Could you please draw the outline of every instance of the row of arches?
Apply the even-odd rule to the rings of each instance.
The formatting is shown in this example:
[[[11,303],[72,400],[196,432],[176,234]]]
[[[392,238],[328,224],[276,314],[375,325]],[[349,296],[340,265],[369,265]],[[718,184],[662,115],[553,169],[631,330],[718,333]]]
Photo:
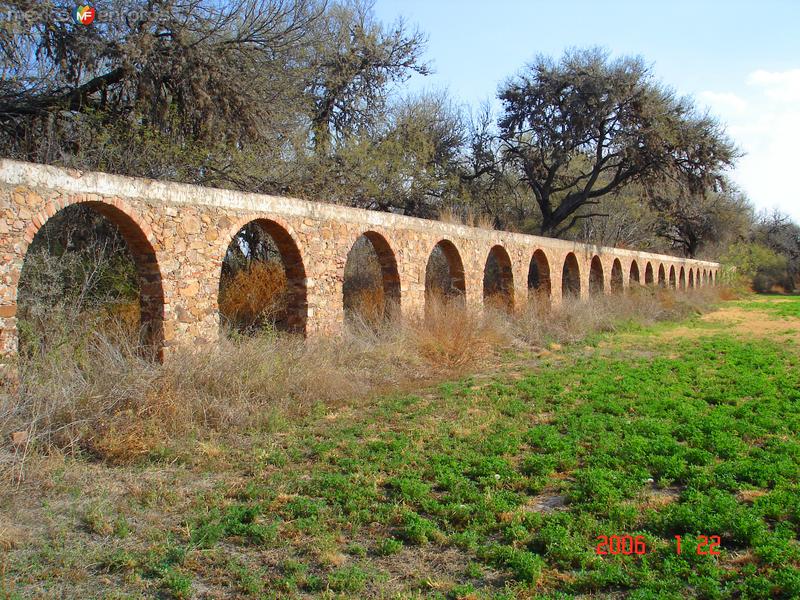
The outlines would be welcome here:
[[[251,271],[255,262],[270,262],[280,265],[280,304],[270,318],[278,328],[304,334],[309,311],[306,268],[297,241],[285,227],[272,219],[258,218],[244,225],[230,242],[221,267],[218,301],[220,320],[240,329],[257,326],[263,307],[243,296],[230,302],[229,286],[248,283],[241,273]],[[342,286],[344,317],[362,314],[368,304],[373,318],[384,319],[399,311],[401,300],[400,276],[395,252],[386,238],[380,232],[368,230],[356,239],[347,255]],[[101,202],[81,203],[82,210],[90,210],[111,222],[125,241],[136,268],[142,330],[150,343],[159,344],[163,335],[164,303],[163,285],[152,238],[123,209]],[[443,239],[435,244],[428,256],[425,271],[425,304],[436,298],[448,302],[465,302],[467,280],[461,254],[453,240]],[[552,302],[554,274],[561,270],[561,294],[564,299],[581,297],[584,278],[578,257],[573,251],[566,254],[561,265],[553,265],[544,250],[537,249],[531,254],[527,276],[528,296],[546,303]],[[483,275],[483,298],[485,305],[510,312],[521,300],[515,298],[515,284],[511,257],[503,245],[493,245],[486,256]],[[683,289],[714,283],[714,272],[707,269],[670,265],[668,273],[664,263],[632,260],[627,268],[627,284],[657,285]],[[595,254],[589,264],[587,295],[622,292],[625,286],[622,261],[615,257],[609,273],[605,272],[602,260]],[[228,306],[235,306],[248,317],[241,318]],[[644,281],[640,281],[640,268],[644,273]],[[254,274],[261,278],[268,270]],[[61,212],[76,208],[72,205]]]

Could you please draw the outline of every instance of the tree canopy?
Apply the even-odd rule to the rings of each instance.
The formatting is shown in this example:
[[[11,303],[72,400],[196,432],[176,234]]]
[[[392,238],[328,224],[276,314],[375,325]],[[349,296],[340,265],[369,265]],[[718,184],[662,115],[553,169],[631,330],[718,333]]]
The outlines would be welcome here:
[[[23,160],[213,186],[318,199],[364,208],[434,218],[441,213],[499,228],[693,256],[717,256],[733,244],[757,244],[787,258],[787,280],[800,277],[794,233],[778,218],[756,217],[747,198],[728,182],[728,172],[740,154],[718,120],[660,82],[642,57],[613,57],[597,48],[568,50],[559,59],[540,56],[499,87],[497,109],[489,102],[473,112],[443,90],[410,96],[401,86],[410,76],[430,74],[425,34],[403,22],[385,23],[378,19],[369,0],[237,0],[223,4],[210,0],[108,0],[90,27],[69,20],[74,5],[62,0],[11,1],[9,11],[0,14],[0,155]]]
[[[600,199],[634,181],[654,182],[678,178],[693,190],[703,189],[719,177],[720,170],[733,164],[738,152],[723,133],[717,121],[708,114],[700,114],[690,99],[678,97],[654,78],[650,69],[641,58],[623,57],[612,61],[605,50],[593,49],[567,51],[558,62],[542,56],[501,87],[499,97],[503,104],[503,114],[499,122],[499,133],[507,159],[518,165],[525,183],[531,188],[541,214],[540,233],[559,236],[586,215],[576,213],[583,206],[600,204]]]

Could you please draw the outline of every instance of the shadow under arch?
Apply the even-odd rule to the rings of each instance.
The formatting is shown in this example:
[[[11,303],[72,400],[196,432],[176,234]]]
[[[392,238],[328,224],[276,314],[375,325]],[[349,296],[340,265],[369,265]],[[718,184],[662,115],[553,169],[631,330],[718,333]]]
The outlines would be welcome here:
[[[461,306],[465,306],[466,297],[465,274],[463,264],[459,251],[451,240],[443,239],[435,244],[429,255],[426,265],[425,280],[425,305],[426,313],[430,310],[432,303],[441,302],[446,304],[455,303]]]
[[[250,269],[255,262],[265,262],[267,257],[279,259],[285,279],[284,290],[280,293],[285,296],[285,301],[273,317],[275,327],[280,330],[302,335],[306,334],[307,317],[308,313],[306,273],[299,247],[290,233],[282,224],[265,217],[258,217],[247,222],[241,227],[227,246],[220,272],[218,303],[221,327],[228,324],[242,331],[253,329],[245,326],[236,314],[228,314],[228,310],[221,301],[232,278],[242,269]],[[259,284],[264,282],[256,281],[251,283]]]
[[[610,284],[610,286],[612,293],[621,293],[624,287],[621,261],[617,258],[615,258],[612,265]]]
[[[666,287],[666,272],[663,264],[659,264],[658,275],[658,282],[657,282],[660,287]]]
[[[529,301],[535,300],[545,306],[550,306],[551,300],[551,280],[549,263],[545,254],[541,249],[537,249],[533,254],[529,266],[527,281],[528,293]]]
[[[673,289],[676,289],[676,273],[674,265],[670,265],[669,276],[669,287]]]
[[[512,312],[514,305],[514,291],[513,274],[510,256],[504,247],[500,245],[494,245],[490,250],[487,256],[484,269],[483,286],[483,299],[485,305],[499,309],[506,312]]]
[[[686,274],[685,270],[683,266],[680,267],[679,275],[678,279],[679,287],[682,291],[686,289]]]
[[[562,270],[562,298],[571,298],[576,299],[580,297],[581,290],[580,271],[578,262],[574,253],[570,252],[565,257]]]
[[[17,302],[19,298],[18,290],[25,285],[27,260],[54,219],[59,218],[70,219],[69,212],[84,209],[102,217],[115,227],[128,250],[135,266],[139,300],[139,342],[144,349],[159,360],[163,360],[165,340],[164,335],[164,293],[162,276],[155,249],[140,220],[133,212],[102,201],[71,202],[56,212],[33,231],[33,240],[25,249],[23,262],[17,287]]]
[[[604,276],[602,264],[599,256],[595,255],[592,259],[590,264],[589,283],[589,291],[591,295],[601,295],[604,291]]]
[[[652,264],[648,261],[645,267],[645,285],[651,286],[654,285],[654,276]]]
[[[342,289],[345,318],[358,313],[369,322],[393,318],[399,315],[401,300],[401,284],[395,255],[388,242],[382,234],[371,230],[363,233],[355,240],[348,253],[344,269],[344,277]]]
[[[637,263],[634,259],[631,263],[629,270],[629,287],[633,287],[632,284],[635,283],[640,284],[640,273],[639,268]],[[652,269],[651,271],[651,279],[652,277]]]

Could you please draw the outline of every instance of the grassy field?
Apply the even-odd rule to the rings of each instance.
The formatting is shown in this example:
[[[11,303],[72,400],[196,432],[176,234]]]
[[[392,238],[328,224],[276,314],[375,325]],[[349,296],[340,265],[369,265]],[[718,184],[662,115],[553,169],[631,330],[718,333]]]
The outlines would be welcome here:
[[[531,354],[509,351],[494,372],[450,382],[417,393],[383,397],[333,409],[321,405],[301,419],[272,424],[269,430],[244,432],[238,440],[199,441],[188,451],[163,451],[132,467],[112,467],[79,458],[52,458],[36,465],[46,483],[36,493],[8,492],[2,496],[0,597],[355,598],[800,598],[800,298],[771,297],[723,304],[721,310],[684,322],[629,328]],[[599,536],[638,536],[643,554],[597,554]]]

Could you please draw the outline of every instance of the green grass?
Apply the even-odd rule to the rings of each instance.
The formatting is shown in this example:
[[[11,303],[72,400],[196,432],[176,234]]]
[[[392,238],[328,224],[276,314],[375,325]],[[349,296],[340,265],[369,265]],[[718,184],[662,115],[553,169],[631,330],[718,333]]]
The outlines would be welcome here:
[[[599,336],[513,376],[508,373],[441,384],[432,394],[390,396],[353,409],[321,410],[285,434],[254,433],[226,459],[241,484],[222,484],[194,495],[188,511],[170,514],[168,530],[148,541],[146,550],[128,551],[134,521],[103,507],[85,513],[83,531],[123,528],[126,536],[110,535],[97,569],[124,586],[130,581],[166,596],[189,598],[194,581],[212,582],[242,597],[399,597],[403,598],[623,596],[637,598],[800,598],[800,358],[795,351],[766,340],[733,336],[716,326],[696,324],[709,334],[686,340],[658,336],[671,326],[626,331],[623,345],[615,334]],[[649,552],[642,556],[597,556],[597,535],[626,535],[644,537]],[[700,535],[721,537],[720,556],[696,555]],[[419,577],[396,578],[389,574],[407,564],[417,564]],[[800,302],[767,304],[776,314],[800,308]],[[676,554],[676,534],[681,536],[683,553]],[[428,564],[430,557],[447,555],[443,562]]]
[[[800,297],[796,296],[780,296],[776,297],[770,297],[774,300],[770,302],[741,302],[737,304],[747,310],[764,310],[774,315],[789,318],[800,318]]]

